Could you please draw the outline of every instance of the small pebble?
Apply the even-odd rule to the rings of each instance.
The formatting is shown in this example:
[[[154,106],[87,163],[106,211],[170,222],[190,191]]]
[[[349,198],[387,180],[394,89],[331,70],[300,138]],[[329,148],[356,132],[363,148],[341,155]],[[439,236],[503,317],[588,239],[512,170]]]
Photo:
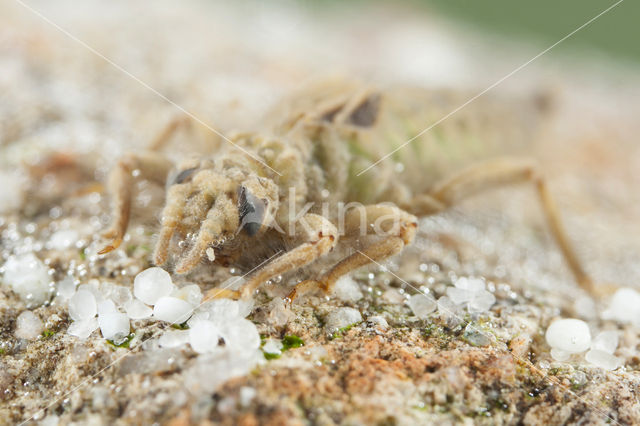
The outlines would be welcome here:
[[[454,286],[447,288],[446,293],[448,297],[454,304],[459,305],[466,304],[467,308],[470,313],[480,313],[488,311],[494,305],[496,300],[494,295],[485,289],[486,285],[482,279],[462,277],[455,281]]]
[[[469,323],[466,327],[463,334],[464,339],[471,344],[475,346],[488,346],[493,341],[493,336],[489,333],[480,329],[475,325],[473,323]]]
[[[474,278],[461,277],[455,281],[454,286],[459,289],[467,291],[472,293],[474,292],[485,291],[485,283],[482,279]]]
[[[384,331],[388,329],[389,325],[387,321],[383,316],[377,315],[376,316],[372,316],[367,319],[367,322],[374,326],[376,328],[382,331]]]
[[[292,315],[291,311],[285,304],[282,298],[276,297],[269,304],[269,309],[268,320],[270,324],[276,327],[284,326],[288,322]]]
[[[453,302],[448,296],[443,296],[438,299],[437,305],[437,309],[440,316],[448,321],[452,325],[458,324],[462,322],[463,318],[463,313],[458,305]]]
[[[343,301],[350,302],[355,302],[363,298],[363,294],[357,282],[352,278],[348,275],[344,275],[336,281],[334,286],[333,293],[337,298]]]
[[[421,319],[426,319],[433,312],[437,309],[437,302],[431,295],[427,295],[419,293],[411,296],[408,302],[409,306],[413,312],[415,316]]]
[[[449,287],[445,290],[447,295],[451,300],[452,302],[458,305],[470,302],[473,296],[473,293],[467,290],[454,287]]]
[[[468,302],[467,308],[470,313],[479,313],[488,311],[496,302],[495,296],[491,293],[485,290],[473,294],[475,296]]]
[[[348,326],[362,322],[362,317],[359,311],[350,307],[342,307],[334,310],[327,315],[325,319],[325,326],[329,332],[333,333]]]

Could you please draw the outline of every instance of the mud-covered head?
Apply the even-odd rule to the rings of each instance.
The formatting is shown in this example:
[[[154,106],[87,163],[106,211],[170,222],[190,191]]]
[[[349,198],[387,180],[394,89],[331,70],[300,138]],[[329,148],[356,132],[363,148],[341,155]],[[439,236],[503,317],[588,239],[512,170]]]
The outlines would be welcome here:
[[[246,180],[238,187],[237,204],[239,215],[239,223],[238,232],[243,232],[252,237],[270,227],[277,211],[278,203],[278,190],[274,183],[268,179],[264,178],[253,177]]]
[[[196,266],[205,255],[210,261],[215,260],[217,251],[224,246],[235,246],[234,241],[243,238],[259,238],[259,234],[270,226],[278,206],[278,188],[272,180],[258,176],[254,173],[234,167],[225,168],[211,163],[185,163],[171,174],[168,180],[166,202],[162,216],[162,225],[154,256],[154,260],[157,265],[165,264],[170,250],[177,259],[175,271],[184,274]]]

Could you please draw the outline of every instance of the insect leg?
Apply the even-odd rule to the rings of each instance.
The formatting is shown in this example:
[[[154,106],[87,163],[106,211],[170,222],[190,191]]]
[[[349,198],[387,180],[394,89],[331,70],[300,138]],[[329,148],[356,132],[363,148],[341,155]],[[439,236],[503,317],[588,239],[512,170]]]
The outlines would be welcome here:
[[[192,186],[189,182],[182,184],[176,184],[169,187],[167,191],[167,195],[161,218],[161,224],[159,238],[156,244],[153,257],[155,265],[159,266],[165,264],[167,257],[169,244],[176,228],[182,217],[183,213],[184,207],[192,191]]]
[[[165,126],[163,130],[159,132],[156,136],[149,144],[148,149],[152,151],[157,151],[163,149],[174,134],[179,130],[183,128],[187,127],[191,125],[191,121],[190,116],[180,115],[175,117]]]
[[[251,296],[258,287],[268,279],[306,265],[327,254],[334,248],[338,240],[338,233],[336,227],[327,219],[319,215],[309,213],[303,216],[301,221],[308,225],[306,229],[296,223],[296,238],[303,240],[302,244],[290,251],[274,259],[255,272],[235,295],[244,298]],[[206,298],[228,296],[227,292],[220,293],[220,289],[214,288],[207,293]]]
[[[591,294],[595,294],[595,289],[592,281],[584,270],[568,238],[560,218],[556,205],[538,168],[533,162],[522,159],[512,158],[501,158],[471,167],[438,184],[426,196],[441,204],[444,208],[448,207],[465,198],[492,188],[523,182],[530,182],[534,184],[537,192],[538,198],[553,236],[578,284]],[[435,212],[421,212],[430,214]]]
[[[185,257],[179,263],[176,268],[176,273],[185,273],[194,268],[200,261],[204,255],[206,250],[211,244],[215,244],[222,238],[232,232],[237,228],[239,221],[237,208],[233,202],[228,196],[221,194],[216,199],[213,207],[208,211],[206,219],[202,223],[194,244]]]
[[[184,273],[193,268],[203,255],[196,258],[197,248],[204,244],[203,252],[210,241],[204,241],[209,238],[205,232],[207,228],[203,225],[211,226],[217,220],[215,216],[220,215],[219,221],[229,220],[237,216],[236,209],[219,209],[222,205],[226,206],[230,201],[224,194],[229,191],[233,190],[232,182],[209,170],[200,170],[194,173],[191,180],[171,185],[167,191],[167,198],[162,215],[162,222],[159,239],[156,245],[154,260],[155,265],[162,265],[166,261],[170,242],[176,227],[186,219],[195,224],[203,222],[199,235],[196,239],[196,243],[188,255],[182,260],[182,264],[177,267],[178,273]],[[217,202],[219,208],[210,210]],[[185,212],[188,201],[190,210]],[[207,222],[206,217],[212,218]],[[219,196],[220,200],[216,201]],[[187,264],[191,264],[190,268]]]
[[[113,219],[111,228],[103,235],[113,241],[98,253],[104,254],[114,250],[120,245],[125,234],[129,223],[134,177],[136,171],[140,177],[163,184],[165,180],[172,163],[161,155],[153,152],[147,152],[140,154],[127,154],[119,160],[116,166],[111,172],[108,181],[108,188],[113,200]]]
[[[382,260],[399,252],[414,239],[417,226],[417,218],[393,205],[387,204],[378,204],[376,205],[363,206],[348,211],[345,218],[345,237],[355,237],[369,233],[373,230],[386,236],[383,241],[369,245],[362,250],[347,257],[338,263],[330,270],[317,280],[307,280],[297,284],[287,298],[292,301],[301,294],[318,288],[329,294],[338,279],[349,272],[374,261]]]

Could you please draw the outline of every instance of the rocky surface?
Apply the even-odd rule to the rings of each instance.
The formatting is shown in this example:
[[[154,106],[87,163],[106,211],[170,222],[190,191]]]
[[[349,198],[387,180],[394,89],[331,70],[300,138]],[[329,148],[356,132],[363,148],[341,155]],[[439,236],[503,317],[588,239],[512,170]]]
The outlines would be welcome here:
[[[422,220],[417,242],[382,267],[366,268],[341,281],[332,297],[306,297],[289,306],[281,301],[298,275],[265,286],[245,312],[261,339],[261,347],[231,352],[206,342],[187,343],[185,326],[149,318],[131,319],[127,339],[108,342],[98,328],[87,339],[70,334],[70,326],[85,314],[69,308],[69,299],[82,285],[123,305],[135,294],[134,277],[148,267],[163,189],[139,180],[134,223],[122,248],[107,256],[96,255],[103,242],[98,236],[108,222],[108,201],[99,185],[117,155],[143,145],[176,112],[162,99],[15,2],[0,5],[0,112],[0,263],[0,419],[1,423],[76,424],[473,424],[636,424],[640,415],[637,393],[640,385],[639,324],[605,314],[610,297],[592,301],[573,282],[547,232],[530,190],[506,189],[472,199],[446,214]],[[215,120],[222,130],[241,128],[299,80],[340,70],[359,77],[424,84],[470,84],[459,72],[465,52],[450,44],[465,43],[443,31],[437,22],[401,11],[346,11],[339,18],[292,9],[238,8],[198,3],[190,9],[163,2],[153,11],[142,5],[76,6],[33,3],[42,14],[177,103]],[[579,74],[567,64],[550,62],[532,68],[531,74],[506,86],[533,87],[546,75],[561,88],[547,136],[530,151],[544,166],[579,254],[598,281],[637,288],[640,276],[639,174],[637,81],[631,70],[602,69],[585,61]],[[544,333],[554,320],[575,315],[586,321],[594,337],[601,331],[616,331],[620,341],[615,352],[623,367],[610,371],[589,363],[581,352],[561,362],[553,359]],[[404,51],[413,39],[427,41],[434,33],[451,51],[439,59],[446,72],[417,74],[418,59]],[[204,292],[238,273],[203,265],[194,275],[171,277],[180,288],[195,282]],[[448,301],[466,278],[483,283],[481,310]],[[476,85],[491,82],[513,66],[504,58],[480,69]],[[378,35],[357,60],[349,53],[362,44],[362,33],[372,27]],[[33,255],[26,273],[8,260]],[[383,52],[396,52],[397,67],[388,67]]]

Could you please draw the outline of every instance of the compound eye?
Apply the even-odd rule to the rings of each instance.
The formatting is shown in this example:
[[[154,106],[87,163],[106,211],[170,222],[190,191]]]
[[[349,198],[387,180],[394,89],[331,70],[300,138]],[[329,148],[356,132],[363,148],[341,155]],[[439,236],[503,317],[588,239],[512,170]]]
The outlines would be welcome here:
[[[176,175],[171,183],[172,185],[175,184],[179,184],[183,183],[189,179],[198,168],[196,167],[195,167],[183,170]]]
[[[372,94],[359,105],[349,116],[349,122],[355,126],[364,127],[370,127],[374,125],[378,116],[380,103],[380,95],[376,94]]]
[[[265,201],[258,198],[248,191],[243,185],[240,189],[238,200],[238,206],[240,222],[240,229],[246,231],[249,236],[253,236],[257,234],[261,227],[264,219],[266,209],[266,205]]]

